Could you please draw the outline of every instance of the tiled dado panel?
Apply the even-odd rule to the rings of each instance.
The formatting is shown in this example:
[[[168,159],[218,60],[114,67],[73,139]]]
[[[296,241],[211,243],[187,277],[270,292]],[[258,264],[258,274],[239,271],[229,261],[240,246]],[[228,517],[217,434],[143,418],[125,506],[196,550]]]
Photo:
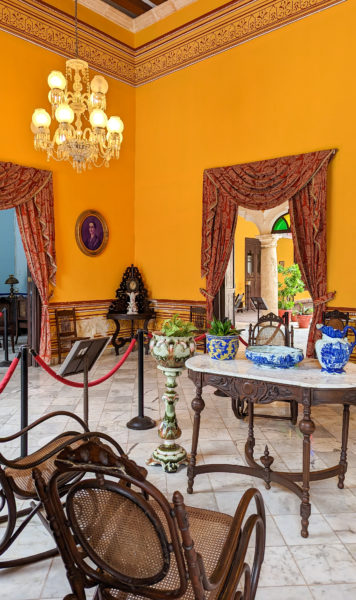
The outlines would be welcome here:
[[[79,58],[86,59],[91,67],[132,86],[139,86],[203,60],[264,34],[347,0],[232,0],[224,5],[138,48],[128,46],[84,23],[79,21]],[[0,0],[0,29],[68,57],[75,57],[75,43],[73,29],[73,17],[38,0]]]
[[[55,320],[55,309],[68,308],[74,307],[76,311],[77,329],[78,336],[89,337],[99,337],[113,334],[115,330],[115,325],[113,321],[105,318],[112,300],[100,300],[96,301],[85,301],[66,303],[53,303],[49,305],[51,336],[52,363],[58,362],[58,351]],[[149,322],[149,330],[152,331],[159,329],[164,319],[171,317],[173,314],[177,314],[185,320],[189,320],[190,306],[205,306],[205,302],[200,302],[185,300],[151,300],[151,305],[156,314],[156,319]],[[122,320],[120,331],[124,336],[129,335],[130,331],[130,323]],[[135,326],[143,326],[143,322],[138,321]]]

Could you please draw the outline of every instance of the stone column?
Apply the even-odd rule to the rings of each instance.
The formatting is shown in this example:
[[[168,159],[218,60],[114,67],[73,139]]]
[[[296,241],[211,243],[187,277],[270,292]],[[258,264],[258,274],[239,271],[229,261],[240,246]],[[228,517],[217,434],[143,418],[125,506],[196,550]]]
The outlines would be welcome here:
[[[268,312],[273,312],[278,315],[278,282],[277,259],[277,248],[278,236],[274,234],[264,234],[255,237],[261,241],[261,295],[268,307]]]

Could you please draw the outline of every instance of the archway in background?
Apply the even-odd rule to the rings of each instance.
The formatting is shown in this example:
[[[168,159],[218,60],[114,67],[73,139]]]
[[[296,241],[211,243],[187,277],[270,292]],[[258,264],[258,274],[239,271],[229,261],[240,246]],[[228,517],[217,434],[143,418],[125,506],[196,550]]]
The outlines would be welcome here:
[[[328,165],[337,150],[327,150],[311,153],[273,159],[226,167],[204,170],[203,201],[203,217],[201,267],[202,277],[206,277],[206,289],[201,291],[206,298],[208,319],[212,317],[213,301],[222,284],[232,249],[239,207],[262,211],[274,208],[288,201],[296,261],[300,268],[305,285],[313,300],[314,312],[308,340],[307,355],[313,356],[316,334],[315,324],[321,321],[321,315],[326,303],[333,297],[335,292],[327,293],[326,284],[326,186]]]

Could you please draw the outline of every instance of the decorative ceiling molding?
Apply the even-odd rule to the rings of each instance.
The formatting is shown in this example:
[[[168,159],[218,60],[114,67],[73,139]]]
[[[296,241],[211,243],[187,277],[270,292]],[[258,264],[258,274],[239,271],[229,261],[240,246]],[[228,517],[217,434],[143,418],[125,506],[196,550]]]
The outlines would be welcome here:
[[[162,4],[155,6],[145,13],[135,18],[130,17],[102,0],[77,0],[80,4],[118,25],[133,33],[138,32],[151,25],[156,23],[184,7],[198,0],[167,0]]]
[[[79,56],[89,63],[90,67],[130,85],[139,86],[213,56],[259,36],[347,0],[233,0],[227,4],[187,24],[136,49],[124,44],[84,23],[79,21]],[[74,19],[69,15],[46,4],[40,0],[0,0],[0,29],[22,38],[66,57],[73,57],[75,53],[74,32]]]

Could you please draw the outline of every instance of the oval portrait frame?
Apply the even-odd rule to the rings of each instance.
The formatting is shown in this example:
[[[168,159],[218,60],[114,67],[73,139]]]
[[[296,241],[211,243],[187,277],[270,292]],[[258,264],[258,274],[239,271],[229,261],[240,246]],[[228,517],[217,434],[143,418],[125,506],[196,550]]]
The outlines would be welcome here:
[[[106,246],[108,241],[109,232],[108,231],[108,227],[104,218],[100,213],[94,210],[87,210],[82,212],[77,219],[75,227],[75,233],[76,241],[81,251],[88,256],[96,256],[102,253]],[[94,232],[93,236],[89,230],[89,223],[92,223],[91,228],[92,230],[94,226]]]

